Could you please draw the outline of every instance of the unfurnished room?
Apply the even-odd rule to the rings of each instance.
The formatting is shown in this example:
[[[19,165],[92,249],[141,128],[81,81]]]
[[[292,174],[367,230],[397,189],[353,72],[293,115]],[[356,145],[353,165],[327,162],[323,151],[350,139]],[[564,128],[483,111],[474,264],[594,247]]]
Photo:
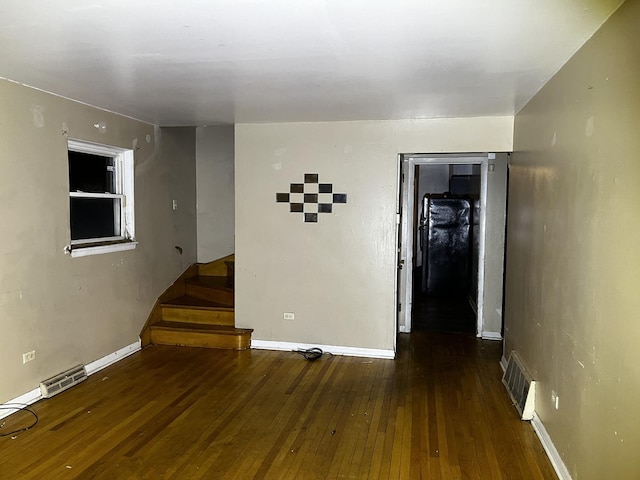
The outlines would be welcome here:
[[[4,0],[0,5],[0,207],[4,231],[0,251],[0,479],[226,479],[631,480],[640,478],[640,421],[634,413],[640,394],[640,248],[640,0],[394,0],[156,0]]]

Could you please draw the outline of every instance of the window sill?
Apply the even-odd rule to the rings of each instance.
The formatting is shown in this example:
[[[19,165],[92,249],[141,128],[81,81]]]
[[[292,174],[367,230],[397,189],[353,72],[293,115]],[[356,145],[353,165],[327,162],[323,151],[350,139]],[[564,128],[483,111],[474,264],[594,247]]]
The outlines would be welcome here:
[[[107,245],[79,246],[72,247],[70,251],[70,256],[73,258],[94,255],[131,250],[135,249],[138,243],[135,241],[128,241],[126,242],[112,243]]]

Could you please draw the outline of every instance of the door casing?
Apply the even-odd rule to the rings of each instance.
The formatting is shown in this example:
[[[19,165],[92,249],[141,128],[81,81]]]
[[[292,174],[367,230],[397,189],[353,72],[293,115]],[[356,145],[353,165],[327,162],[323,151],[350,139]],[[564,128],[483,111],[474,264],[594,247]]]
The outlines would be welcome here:
[[[413,290],[412,274],[413,270],[414,212],[417,207],[414,200],[415,165],[469,164],[481,166],[479,261],[478,270],[478,286],[476,335],[481,338],[483,330],[484,307],[483,302],[484,292],[487,188],[487,177],[489,162],[495,159],[495,153],[453,154],[405,154],[399,155],[400,201],[401,207],[399,211],[398,260],[398,267],[400,271],[398,276],[397,295],[398,314],[396,327],[398,332],[407,333],[412,332],[411,315]]]

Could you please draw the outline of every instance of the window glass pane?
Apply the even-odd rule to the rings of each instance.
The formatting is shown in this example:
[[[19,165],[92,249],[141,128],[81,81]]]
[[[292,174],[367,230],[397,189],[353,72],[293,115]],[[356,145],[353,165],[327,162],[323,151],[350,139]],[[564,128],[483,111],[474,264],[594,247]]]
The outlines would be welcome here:
[[[93,238],[120,236],[120,199],[104,198],[74,198],[70,198],[70,213],[71,235],[71,240],[79,240]]]
[[[70,191],[74,192],[78,191],[96,193],[116,193],[115,188],[115,163],[114,158],[79,152],[69,151],[69,175]]]

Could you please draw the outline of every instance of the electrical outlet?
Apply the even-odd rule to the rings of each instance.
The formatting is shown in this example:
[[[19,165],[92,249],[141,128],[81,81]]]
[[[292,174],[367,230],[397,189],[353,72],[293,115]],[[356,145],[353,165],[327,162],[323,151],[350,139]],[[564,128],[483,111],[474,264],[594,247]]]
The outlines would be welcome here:
[[[559,408],[559,397],[555,391],[552,391],[551,396],[551,401],[557,411]]]
[[[295,320],[295,314],[291,312],[285,312],[283,315],[283,319],[286,320]]]
[[[36,356],[36,351],[34,350],[24,353],[23,354],[23,364],[25,364],[34,360],[35,360]]]

